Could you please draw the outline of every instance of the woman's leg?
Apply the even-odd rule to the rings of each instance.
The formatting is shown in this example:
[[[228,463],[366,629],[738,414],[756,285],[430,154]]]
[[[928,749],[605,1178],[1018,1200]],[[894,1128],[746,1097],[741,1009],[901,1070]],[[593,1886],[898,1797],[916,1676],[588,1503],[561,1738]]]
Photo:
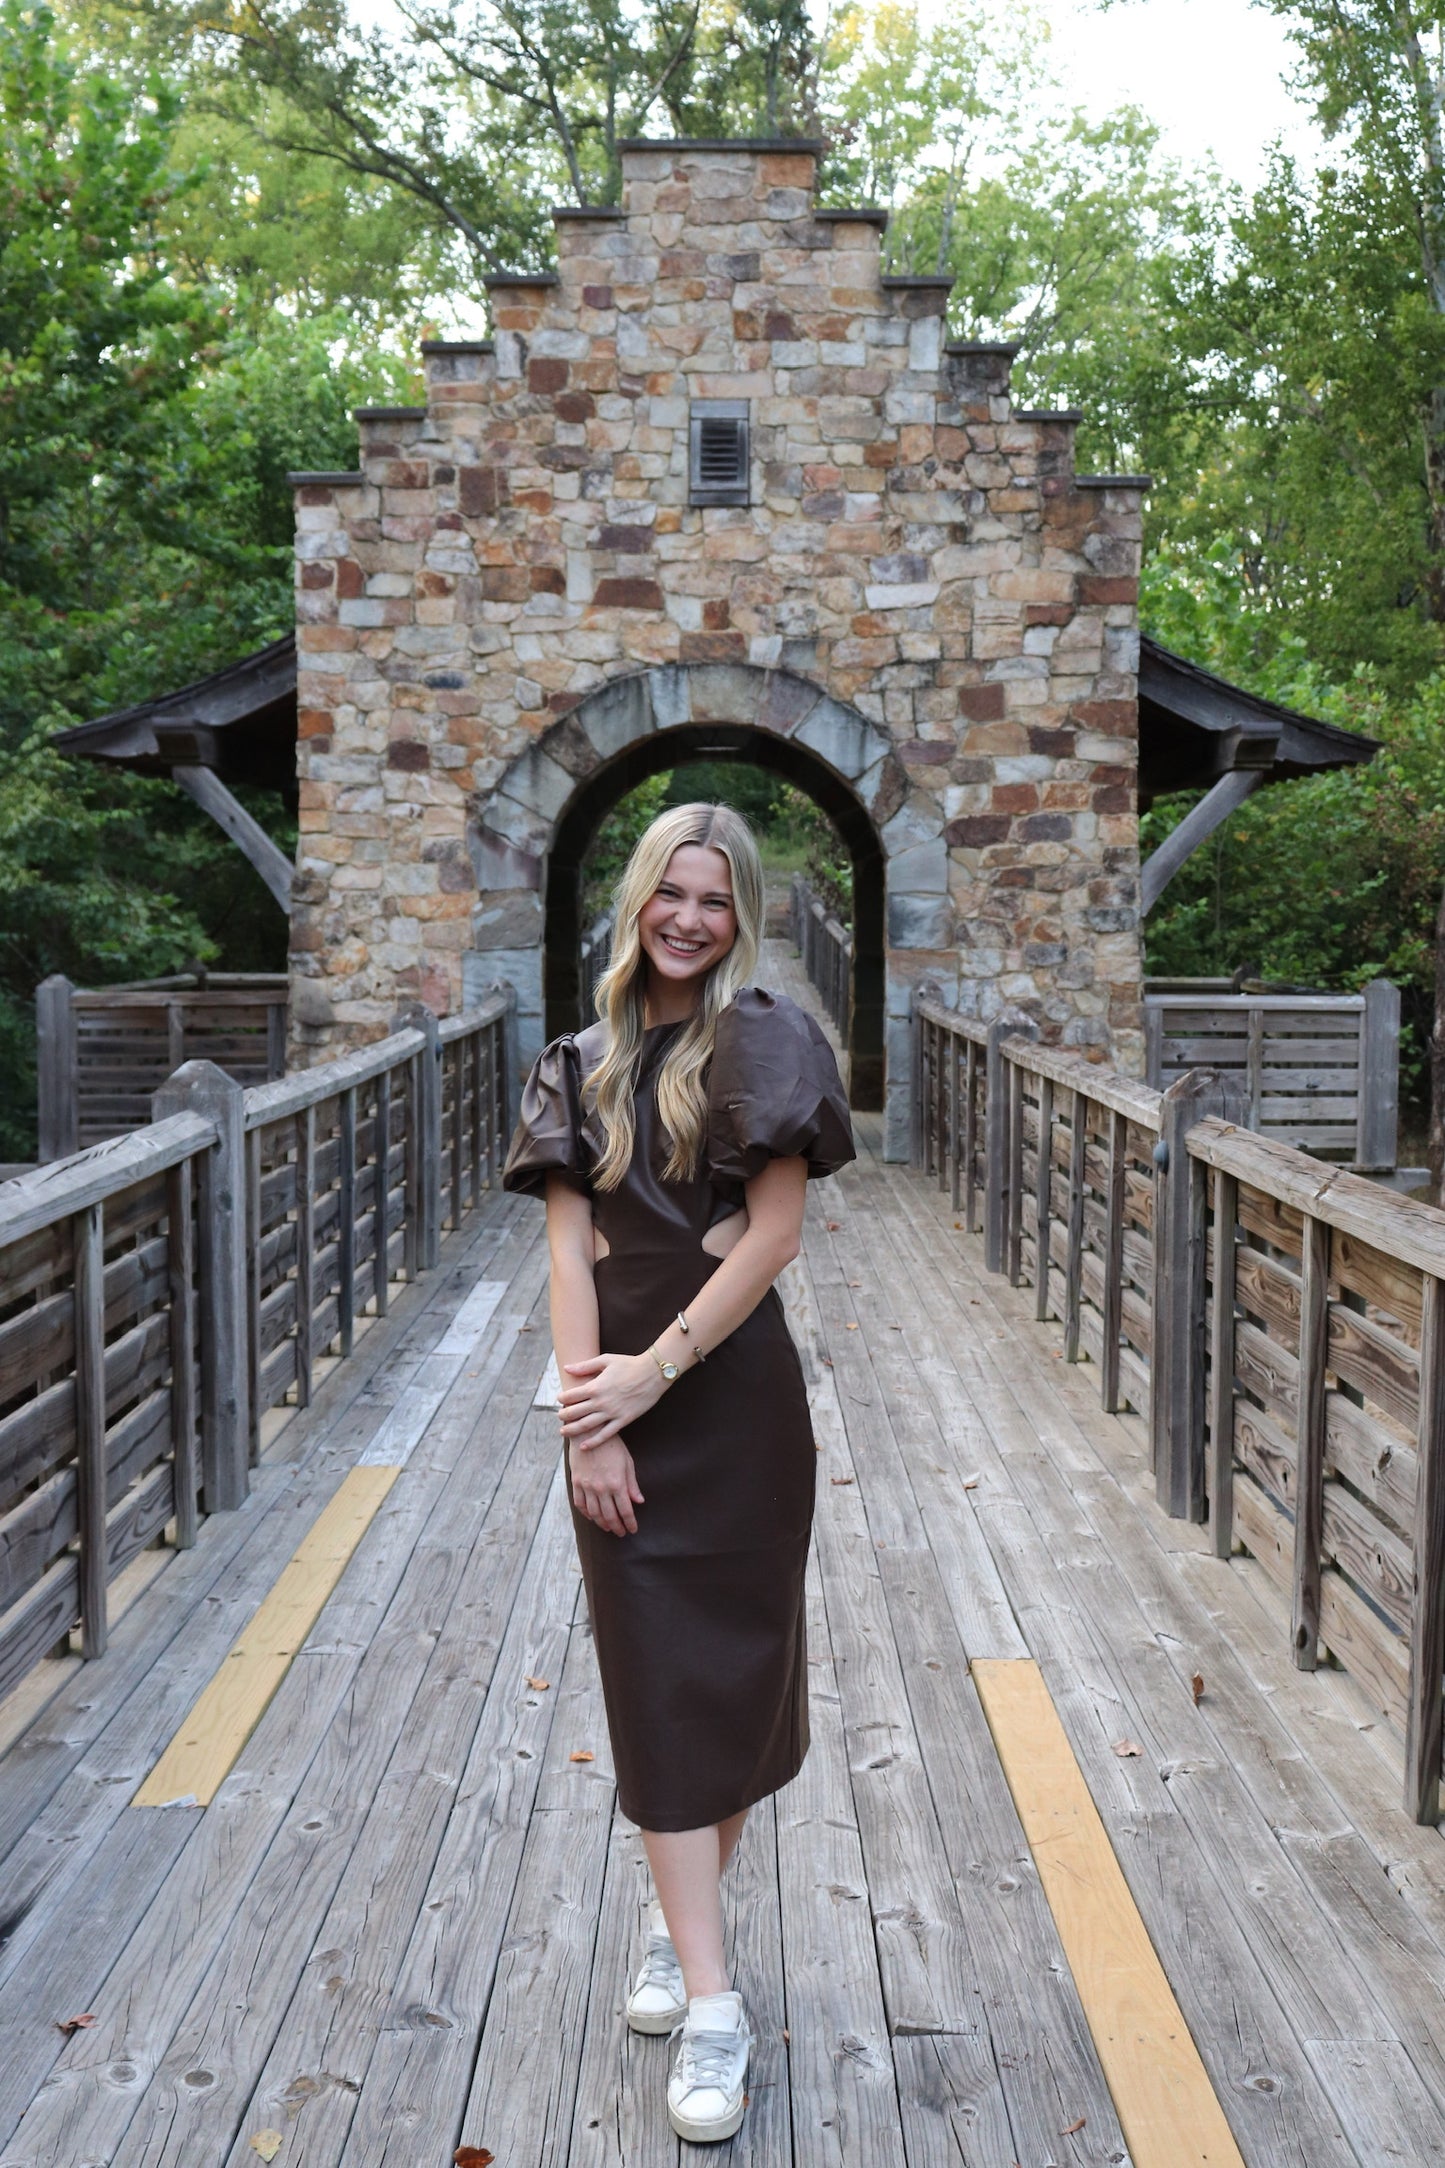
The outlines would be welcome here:
[[[748,1809],[742,1811],[717,1825],[719,1848],[719,1875],[725,1872],[740,1840],[746,1823]]]
[[[719,1886],[721,1850],[718,1824],[683,1832],[641,1832],[653,1881],[682,1970],[687,1997],[727,1992],[730,1986],[723,1950],[723,1925]]]

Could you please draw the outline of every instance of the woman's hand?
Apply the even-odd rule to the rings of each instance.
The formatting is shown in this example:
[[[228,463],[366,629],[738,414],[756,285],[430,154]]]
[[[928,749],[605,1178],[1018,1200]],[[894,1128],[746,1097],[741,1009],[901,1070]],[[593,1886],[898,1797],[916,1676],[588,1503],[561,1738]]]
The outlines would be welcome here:
[[[574,1444],[568,1449],[573,1501],[579,1512],[604,1530],[618,1536],[637,1532],[634,1506],[643,1502],[631,1453],[620,1438],[604,1446],[585,1453]]]
[[[657,1403],[666,1384],[651,1354],[633,1355],[606,1354],[563,1366],[563,1377],[576,1382],[566,1385],[560,1396],[561,1426],[564,1434],[575,1447],[593,1451],[617,1436],[630,1423]]]

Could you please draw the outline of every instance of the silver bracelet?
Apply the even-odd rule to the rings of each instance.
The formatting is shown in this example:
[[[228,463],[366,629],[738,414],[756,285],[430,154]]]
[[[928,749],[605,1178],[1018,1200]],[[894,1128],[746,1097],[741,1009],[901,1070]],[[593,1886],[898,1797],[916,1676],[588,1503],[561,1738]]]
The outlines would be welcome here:
[[[691,1329],[684,1312],[680,1310],[677,1314],[676,1320],[682,1333],[686,1337],[691,1337]],[[706,1358],[700,1346],[694,1343],[693,1351],[699,1364],[705,1363]]]

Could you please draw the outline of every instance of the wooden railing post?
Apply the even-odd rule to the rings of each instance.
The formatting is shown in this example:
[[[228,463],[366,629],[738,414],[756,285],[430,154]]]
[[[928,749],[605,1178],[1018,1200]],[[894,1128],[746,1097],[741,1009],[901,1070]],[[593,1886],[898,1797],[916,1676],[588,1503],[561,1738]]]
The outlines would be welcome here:
[[[1071,1094],[1063,1316],[1064,1336],[1064,1360],[1071,1364],[1079,1360],[1081,1322],[1085,1195],[1087,1187],[1087,1143],[1090,1104],[1085,1093],[1076,1087]]]
[[[397,1018],[395,1028],[416,1028],[424,1034],[427,1043],[417,1059],[418,1093],[416,1146],[418,1181],[417,1219],[419,1268],[425,1270],[434,1269],[439,1261],[441,1224],[442,1172],[441,1073],[442,1051],[437,1017],[424,1003],[411,1003]]]
[[[1397,984],[1380,978],[1365,986],[1357,1093],[1357,1133],[1355,1159],[1359,1168],[1395,1168],[1398,1145],[1398,1078],[1400,1014],[1400,992]]]
[[[1208,1069],[1191,1071],[1171,1084],[1161,1097],[1159,1138],[1155,1148],[1152,1317],[1150,1375],[1150,1427],[1158,1501],[1172,1517],[1200,1521],[1205,1513],[1205,1367],[1207,1168],[1191,1160],[1185,1144],[1189,1129],[1206,1114],[1239,1123],[1245,1114],[1239,1082]]]
[[[1235,1331],[1238,1205],[1238,1180],[1231,1174],[1219,1169],[1214,1176],[1212,1319],[1210,1354],[1212,1405],[1209,1415],[1209,1453],[1208,1508],[1214,1555],[1225,1560],[1233,1554]]]
[[[1051,1078],[1041,1077],[1038,1083],[1038,1140],[1035,1164],[1034,1224],[1035,1244],[1035,1317],[1042,1321],[1049,1316],[1049,1285],[1051,1265],[1052,1149],[1054,1086]]]
[[[213,1121],[218,1134],[217,1146],[200,1157],[199,1248],[203,1504],[207,1513],[236,1508],[244,1502],[249,1486],[248,1278],[245,1200],[246,1178],[243,1087],[209,1061],[191,1061],[180,1068],[152,1097],[154,1120],[191,1110]]]
[[[107,1406],[104,1333],[103,1204],[97,1201],[73,1219],[75,1379],[78,1526],[80,1542],[80,1613],[83,1657],[98,1658],[107,1647],[106,1466]]]
[[[343,1358],[352,1354],[354,1341],[357,1182],[356,1152],[357,1104],[355,1086],[341,1090],[337,1100],[338,1157],[337,1276],[338,1330],[340,1353]]]
[[[1107,1413],[1119,1411],[1120,1345],[1122,1322],[1127,1161],[1127,1121],[1124,1115],[1112,1109],[1108,1116],[1108,1159],[1104,1205],[1104,1276],[1102,1314],[1101,1404]]]
[[[977,1182],[976,1176],[979,1050],[977,1041],[969,1039],[965,1056],[963,1137],[962,1141],[964,1226],[969,1233],[977,1233],[976,1214]]]
[[[170,1405],[174,1495],[177,1549],[190,1548],[196,1540],[198,1512],[198,1473],[195,1426],[195,1331],[194,1238],[192,1162],[187,1158],[167,1172],[167,1252],[169,1309]]]
[[[1325,1221],[1306,1215],[1303,1227],[1296,1430],[1296,1483],[1293,1576],[1292,1655],[1296,1668],[1312,1672],[1318,1665],[1322,1573],[1330,1228]]]
[[[375,1080],[372,1159],[373,1163],[372,1194],[373,1216],[373,1293],[377,1317],[388,1315],[390,1268],[390,1188],[389,1179],[391,1120],[391,1070],[382,1069]]]
[[[1414,1600],[1412,1604],[1407,1719],[1405,1809],[1419,1823],[1439,1821],[1442,1753],[1442,1673],[1445,1669],[1445,1280],[1425,1274],[1422,1284],[1422,1321],[1417,1435],[1418,1469],[1413,1538]]]
[[[1020,1011],[1004,1010],[988,1025],[986,1055],[985,1158],[985,1265],[990,1272],[1004,1271],[1008,1230],[1009,1155],[1011,1082],[1010,1065],[1004,1058],[1000,1042],[1005,1036],[1037,1037],[1037,1026]]]
[[[41,1164],[72,1155],[78,1148],[78,1047],[73,1003],[74,987],[66,975],[56,973],[41,982],[36,992],[38,1087],[38,1158]]]

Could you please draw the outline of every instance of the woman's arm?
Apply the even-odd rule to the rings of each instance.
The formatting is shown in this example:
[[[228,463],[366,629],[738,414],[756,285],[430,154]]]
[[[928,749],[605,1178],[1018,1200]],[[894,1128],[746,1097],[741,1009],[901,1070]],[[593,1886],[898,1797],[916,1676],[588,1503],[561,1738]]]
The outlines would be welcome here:
[[[590,1200],[555,1173],[547,1178],[546,1205],[550,1265],[549,1294],[553,1345],[560,1370],[598,1355],[599,1320],[594,1273],[594,1233]],[[574,1504],[587,1517],[613,1534],[636,1533],[635,1505],[643,1502],[630,1452],[617,1434],[606,1451],[580,1459],[575,1447],[568,1450]]]
[[[705,1358],[751,1314],[784,1267],[799,1253],[807,1177],[806,1162],[801,1158],[775,1159],[746,1188],[748,1228],[686,1309],[690,1331],[685,1336],[674,1318],[660,1321],[655,1345],[660,1356],[684,1369],[694,1367],[699,1346]],[[590,1352],[586,1357],[559,1362],[566,1377],[575,1380],[562,1393],[563,1430],[572,1443],[589,1451],[605,1445],[630,1421],[658,1402],[667,1386],[652,1355],[626,1356]]]

